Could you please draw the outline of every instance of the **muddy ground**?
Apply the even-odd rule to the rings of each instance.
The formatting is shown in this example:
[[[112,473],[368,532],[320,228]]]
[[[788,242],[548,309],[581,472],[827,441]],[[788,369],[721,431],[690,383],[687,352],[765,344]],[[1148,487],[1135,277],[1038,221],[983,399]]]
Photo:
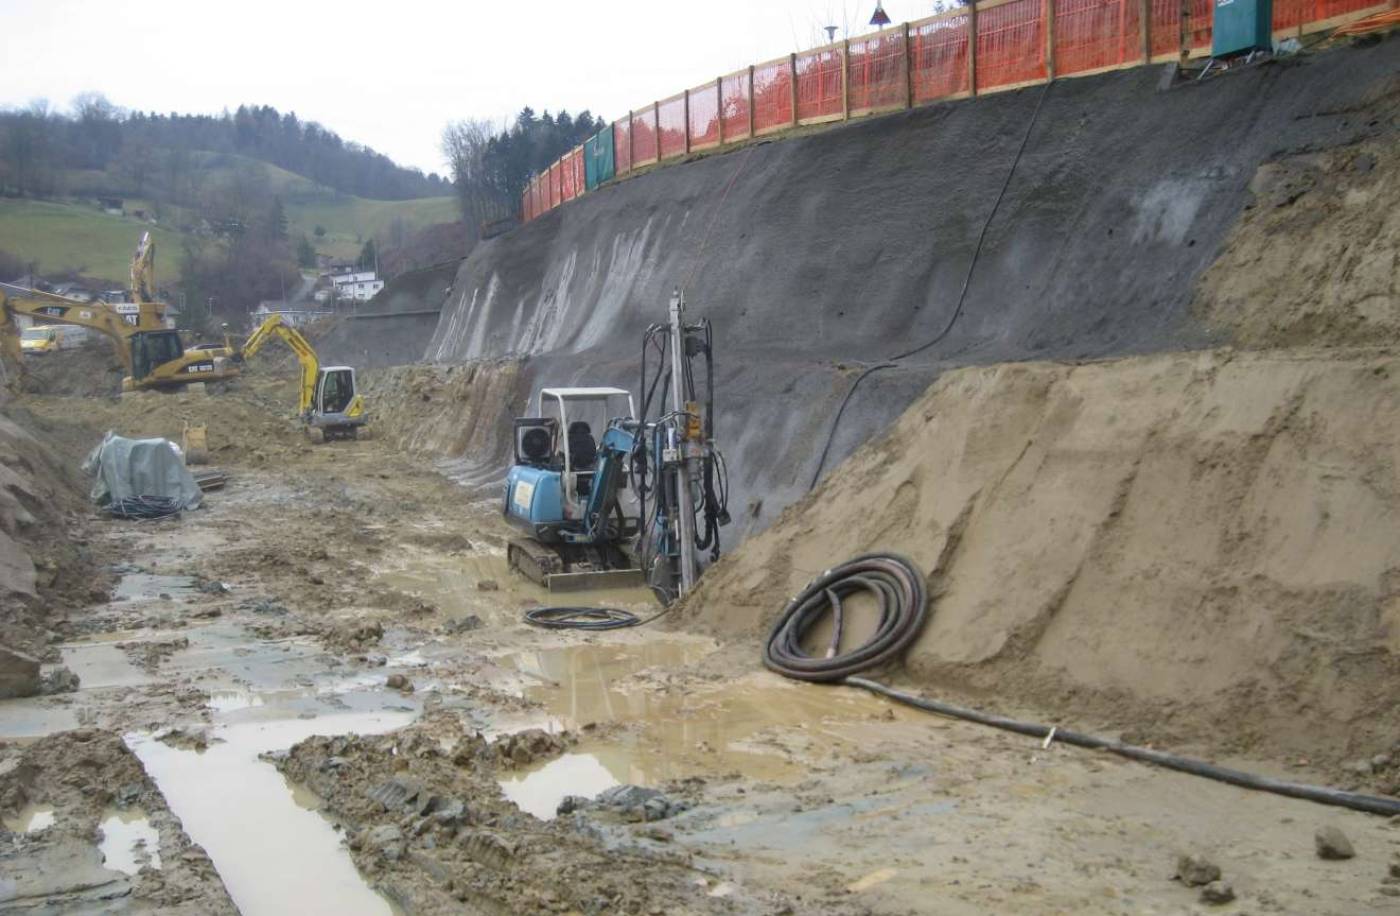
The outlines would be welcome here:
[[[643,630],[593,635],[539,632],[519,618],[548,595],[508,573],[494,490],[468,490],[381,438],[311,446],[285,415],[286,383],[243,383],[221,397],[114,400],[28,397],[7,408],[71,456],[111,428],[133,435],[174,434],[187,419],[207,420],[215,463],[231,477],[200,509],[173,520],[122,524],[76,510],[71,531],[114,587],[49,595],[46,664],[76,673],[77,691],[0,702],[0,911],[152,912],[663,913],[1182,912],[1202,908],[1201,889],[1174,878],[1179,853],[1198,852],[1218,864],[1237,899],[1221,912],[1378,913],[1396,905],[1400,829],[1385,820],[1260,794],[908,711],[853,689],[793,684],[760,669],[757,637],[719,641],[668,620]],[[1224,761],[1300,780],[1331,781],[1337,768],[1303,758],[1242,755]],[[1333,862],[1315,854],[1314,832],[1333,824],[1354,843],[1355,857]],[[588,600],[650,611],[646,593],[591,594]],[[1008,710],[1048,717],[1032,705]]]

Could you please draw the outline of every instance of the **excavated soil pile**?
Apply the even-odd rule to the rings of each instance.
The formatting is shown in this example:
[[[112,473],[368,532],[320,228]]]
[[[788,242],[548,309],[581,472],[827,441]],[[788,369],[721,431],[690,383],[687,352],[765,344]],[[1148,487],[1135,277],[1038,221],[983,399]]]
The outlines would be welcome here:
[[[285,776],[327,800],[326,812],[347,827],[347,843],[361,872],[410,912],[428,914],[469,912],[514,913],[687,913],[792,912],[776,897],[766,900],[743,889],[726,895],[709,895],[707,877],[685,850],[671,849],[664,820],[670,811],[690,806],[681,792],[694,792],[701,779],[675,787],[649,809],[567,815],[548,822],[526,815],[499,794],[496,772],[551,759],[566,748],[571,737],[529,730],[493,744],[464,730],[456,716],[430,717],[389,737],[314,737],[293,747],[277,764]],[[659,793],[640,790],[638,797],[657,797]]]
[[[26,357],[24,361],[24,390],[29,393],[64,396],[96,397],[117,396],[121,390],[121,381],[124,373],[121,361],[112,344],[104,339],[97,339],[75,348],[35,357]]]
[[[1400,357],[1393,352],[1246,354],[1220,351],[1074,366],[1039,363],[968,369],[947,374],[886,433],[845,462],[821,487],[708,572],[681,619],[755,644],[788,599],[824,568],[866,551],[907,553],[927,575],[933,599],[931,621],[906,658],[906,674],[922,685],[986,692],[989,705],[1024,702],[1076,724],[1108,723],[1144,740],[1200,741],[1219,748],[1314,755],[1386,751],[1400,730],[1400,450]]]
[[[106,576],[97,572],[85,539],[69,537],[85,509],[84,484],[77,470],[82,448],[55,427],[12,404],[0,409],[0,610],[0,644],[39,655],[44,652],[46,623],[50,610],[76,606],[105,596]]]

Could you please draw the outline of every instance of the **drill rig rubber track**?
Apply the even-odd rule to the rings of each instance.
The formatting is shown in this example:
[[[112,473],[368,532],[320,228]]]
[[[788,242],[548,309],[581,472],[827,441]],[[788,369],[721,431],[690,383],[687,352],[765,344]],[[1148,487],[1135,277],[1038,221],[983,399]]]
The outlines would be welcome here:
[[[560,552],[530,538],[517,538],[508,542],[507,549],[508,566],[552,592],[569,592],[600,588],[630,588],[645,584],[644,572],[637,568],[600,569],[585,561],[567,562]]]

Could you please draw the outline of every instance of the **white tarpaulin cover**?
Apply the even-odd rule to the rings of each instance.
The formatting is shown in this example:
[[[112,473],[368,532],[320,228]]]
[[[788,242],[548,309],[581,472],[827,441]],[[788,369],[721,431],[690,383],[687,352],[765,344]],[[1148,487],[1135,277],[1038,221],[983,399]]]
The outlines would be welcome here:
[[[137,497],[161,497],[175,499],[180,507],[187,509],[197,507],[201,499],[201,490],[184,464],[180,454],[171,442],[163,438],[129,439],[108,432],[100,445],[96,447],[83,464],[83,470],[96,474],[90,497],[99,505],[107,505],[122,500]]]

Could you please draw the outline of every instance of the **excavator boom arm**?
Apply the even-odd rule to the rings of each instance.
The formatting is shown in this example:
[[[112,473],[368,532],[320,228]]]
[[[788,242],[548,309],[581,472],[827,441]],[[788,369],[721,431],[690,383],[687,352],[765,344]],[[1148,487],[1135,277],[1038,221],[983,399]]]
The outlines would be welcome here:
[[[115,342],[126,371],[130,374],[132,361],[130,339],[139,328],[129,324],[107,304],[99,302],[83,302],[46,293],[20,297],[9,297],[0,292],[0,335],[6,335],[5,350],[10,348],[9,337],[19,338],[16,316],[27,316],[47,322],[72,325],[89,328],[110,338]],[[17,339],[13,346],[18,347]]]
[[[305,417],[313,406],[316,380],[319,370],[319,359],[313,347],[301,333],[286,323],[279,314],[272,314],[247,339],[240,353],[245,360],[255,355],[269,339],[275,336],[284,341],[295,353],[301,368],[301,376],[298,412]]]

